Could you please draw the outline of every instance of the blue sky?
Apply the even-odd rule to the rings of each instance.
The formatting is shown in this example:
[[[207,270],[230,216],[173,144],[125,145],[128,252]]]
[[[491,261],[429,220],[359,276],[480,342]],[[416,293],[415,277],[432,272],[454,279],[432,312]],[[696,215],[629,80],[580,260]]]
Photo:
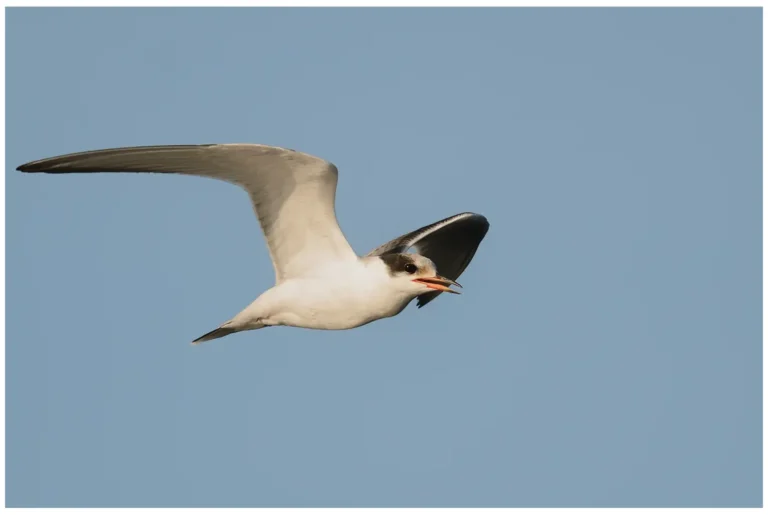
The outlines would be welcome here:
[[[761,11],[757,9],[389,9],[11,9],[7,11],[6,156],[6,493],[8,506],[760,506],[762,501],[761,294]],[[21,163],[58,154],[116,146],[254,141],[299,149],[329,159],[341,169],[336,208],[344,232],[360,254],[404,232],[466,210],[487,215],[492,229],[460,281],[466,292],[352,331],[324,332],[285,328],[237,334],[196,348],[188,343],[240,310],[273,283],[270,260],[245,193],[229,184],[199,178],[125,175],[26,175],[13,171]]]

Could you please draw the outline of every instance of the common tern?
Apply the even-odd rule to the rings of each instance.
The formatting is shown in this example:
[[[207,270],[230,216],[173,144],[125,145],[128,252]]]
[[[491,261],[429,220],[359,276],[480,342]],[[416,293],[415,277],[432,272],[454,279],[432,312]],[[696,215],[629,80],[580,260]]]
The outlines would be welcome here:
[[[330,330],[349,329],[399,314],[415,297],[420,308],[444,292],[459,293],[451,288],[470,262],[490,226],[485,216],[469,212],[454,215],[394,239],[359,257],[348,243],[337,222],[335,204],[338,169],[334,164],[312,155],[284,148],[257,144],[212,144],[208,145],[169,145],[115,148],[68,154],[30,162],[18,167],[18,171],[53,173],[140,172],[172,173],[207,177],[235,184],[247,190],[265,238],[275,273],[275,284],[239,313],[218,327],[193,341],[197,344],[238,332],[273,326],[286,326]]]

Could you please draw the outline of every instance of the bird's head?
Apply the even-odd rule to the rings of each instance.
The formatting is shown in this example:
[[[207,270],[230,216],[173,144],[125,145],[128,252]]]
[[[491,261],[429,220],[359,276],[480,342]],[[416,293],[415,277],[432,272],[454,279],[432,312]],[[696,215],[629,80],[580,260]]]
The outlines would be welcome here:
[[[461,287],[458,283],[450,279],[440,276],[437,272],[435,264],[429,259],[420,255],[399,253],[379,256],[386,266],[389,274],[393,279],[397,289],[415,296],[434,291],[446,292],[458,294],[459,292],[453,290],[448,286],[453,285]]]

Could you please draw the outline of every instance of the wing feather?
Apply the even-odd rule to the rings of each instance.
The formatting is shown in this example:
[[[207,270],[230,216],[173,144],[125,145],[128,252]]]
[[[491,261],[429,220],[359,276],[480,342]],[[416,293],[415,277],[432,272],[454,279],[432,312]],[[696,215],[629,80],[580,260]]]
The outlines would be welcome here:
[[[247,191],[266,239],[278,283],[286,279],[303,275],[324,262],[358,259],[338,225],[335,213],[335,197],[339,171],[332,163],[304,153],[278,147],[253,144],[213,144],[209,145],[172,145],[116,148],[69,154],[31,162],[17,167],[24,172],[67,173],[109,172],[145,172],[172,173],[208,177],[238,185]]]

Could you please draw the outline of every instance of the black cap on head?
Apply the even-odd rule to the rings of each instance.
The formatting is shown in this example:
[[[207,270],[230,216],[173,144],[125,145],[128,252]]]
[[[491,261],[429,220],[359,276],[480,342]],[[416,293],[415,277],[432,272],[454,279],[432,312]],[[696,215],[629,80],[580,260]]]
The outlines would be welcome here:
[[[411,268],[415,271],[418,267],[411,256],[407,254],[398,253],[394,254],[387,254],[379,256],[379,257],[389,269],[390,275],[394,275],[400,273],[412,273]]]

